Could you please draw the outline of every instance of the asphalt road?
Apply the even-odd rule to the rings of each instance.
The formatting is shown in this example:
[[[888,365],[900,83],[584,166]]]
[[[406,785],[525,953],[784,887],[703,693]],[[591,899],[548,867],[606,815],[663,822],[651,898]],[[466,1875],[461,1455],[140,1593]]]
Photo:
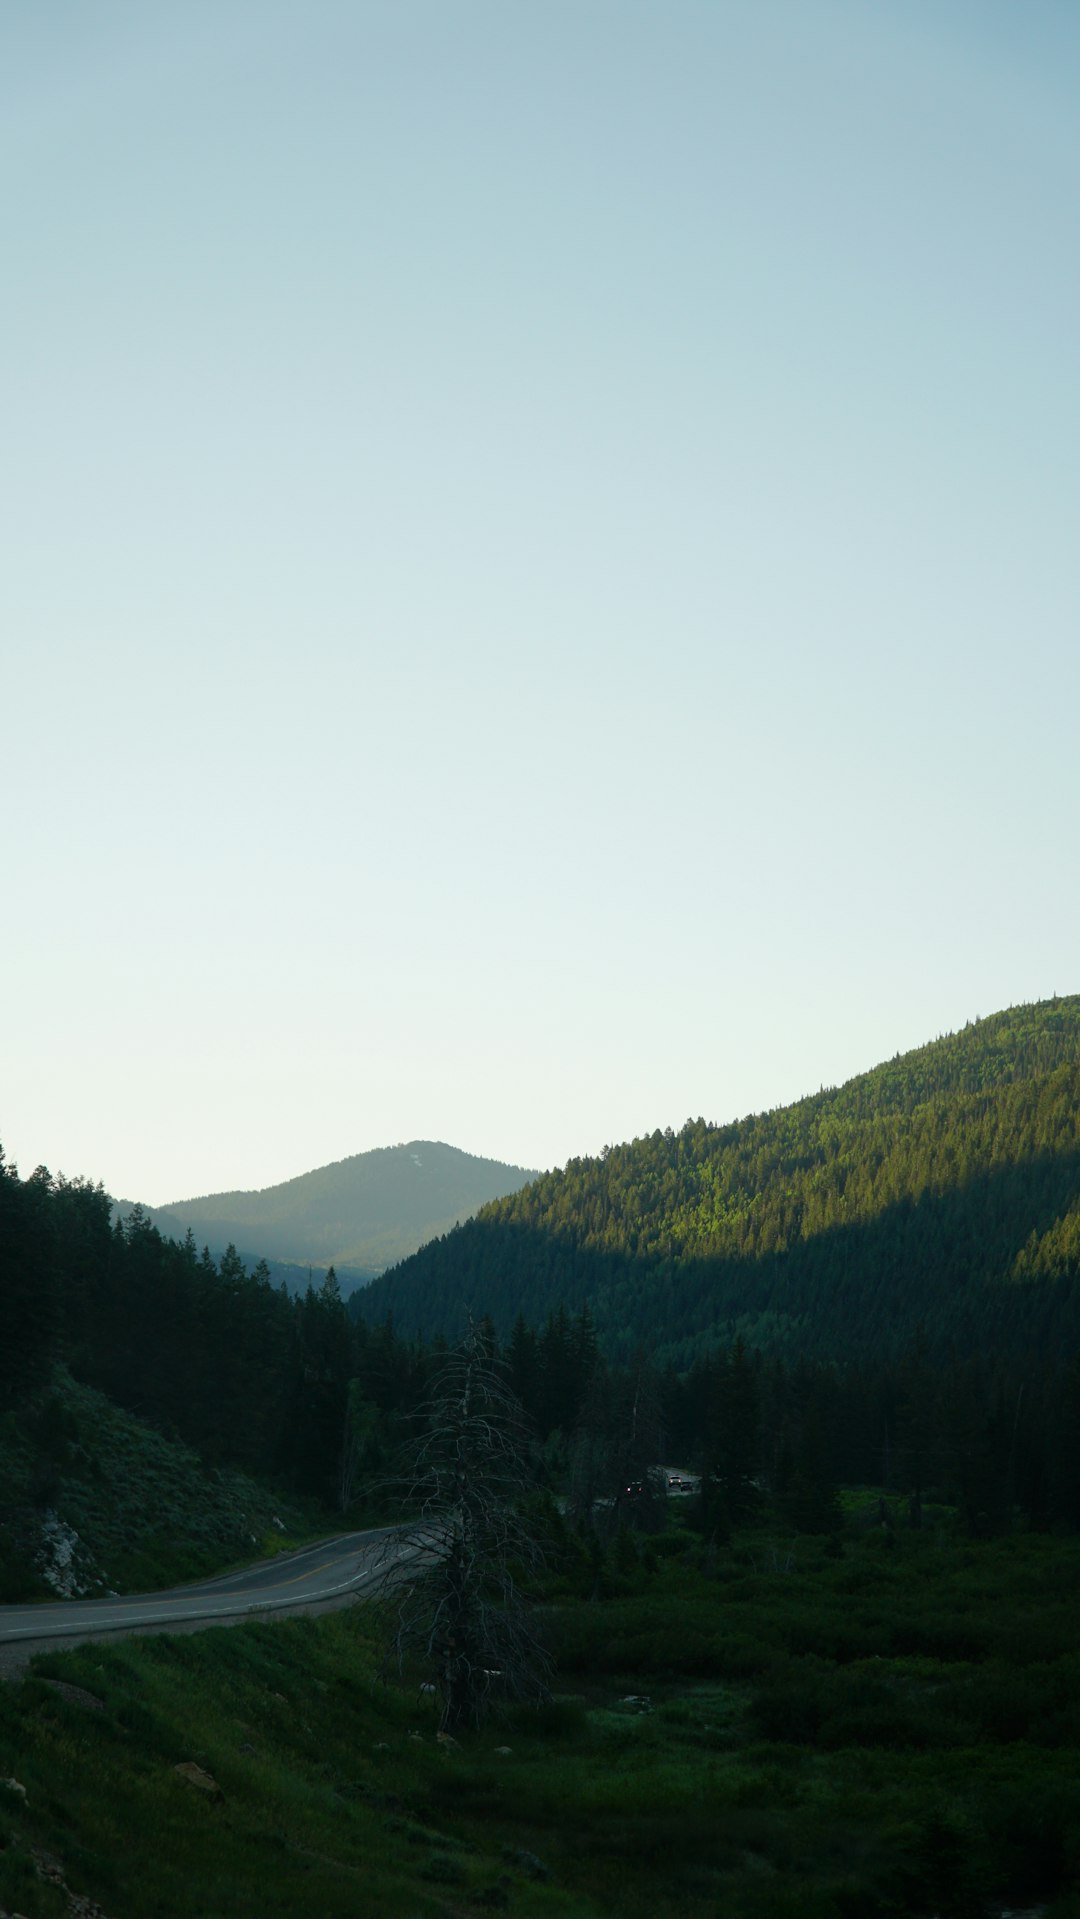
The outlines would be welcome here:
[[[23,1664],[38,1651],[108,1634],[154,1631],[187,1631],[278,1612],[322,1611],[343,1603],[373,1581],[385,1560],[393,1528],[380,1528],[329,1539],[313,1546],[204,1582],[143,1595],[71,1600],[0,1608],[0,1665],[9,1669]]]

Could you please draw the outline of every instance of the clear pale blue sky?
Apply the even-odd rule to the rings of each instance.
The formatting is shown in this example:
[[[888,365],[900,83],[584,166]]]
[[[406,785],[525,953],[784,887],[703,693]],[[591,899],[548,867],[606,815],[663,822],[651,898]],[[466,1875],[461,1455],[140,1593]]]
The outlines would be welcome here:
[[[1080,9],[1033,0],[744,0],[164,0],[156,6],[9,1],[0,24],[0,221],[4,282],[0,735],[5,793],[0,1140],[25,1174],[39,1161],[151,1202],[278,1179],[367,1147],[423,1136],[539,1166],[700,1113],[719,1120],[789,1100],[1005,1004],[1080,989],[1078,698]]]

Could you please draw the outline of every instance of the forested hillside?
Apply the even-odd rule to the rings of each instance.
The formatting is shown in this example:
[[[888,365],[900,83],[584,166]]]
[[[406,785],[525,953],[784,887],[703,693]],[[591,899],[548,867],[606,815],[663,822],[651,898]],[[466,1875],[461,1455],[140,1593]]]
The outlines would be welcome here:
[[[281,1474],[298,1489],[330,1497],[340,1444],[345,1385],[353,1369],[354,1343],[335,1277],[297,1299],[271,1285],[263,1267],[249,1273],[233,1247],[217,1262],[188,1235],[183,1241],[167,1240],[139,1209],[111,1224],[110,1201],[99,1185],[52,1176],[43,1166],[23,1181],[0,1157],[0,1259],[4,1336],[0,1344],[0,1414],[31,1405],[59,1361],[77,1378],[167,1434],[182,1439],[212,1465],[227,1463],[265,1475]]]
[[[262,1190],[226,1192],[174,1202],[162,1208],[143,1208],[145,1215],[165,1233],[182,1239],[188,1229],[217,1256],[233,1243],[245,1257],[273,1262],[273,1274],[302,1289],[310,1266],[320,1278],[332,1264],[341,1279],[365,1279],[404,1257],[493,1199],[511,1193],[535,1176],[530,1170],[470,1154],[442,1142],[416,1141],[354,1155]],[[116,1209],[123,1216],[130,1211],[130,1202],[120,1200]]]
[[[195,1448],[220,1507],[226,1470],[254,1475],[327,1511],[358,1513],[406,1443],[441,1360],[438,1316],[413,1296],[414,1337],[402,1307],[417,1276],[440,1276],[444,1326],[468,1305],[500,1316],[505,1332],[481,1320],[479,1332],[521,1403],[544,1457],[537,1472],[567,1486],[583,1525],[600,1510],[639,1523],[646,1513],[619,1503],[664,1458],[703,1471],[731,1521],[753,1513],[763,1492],[800,1532],[834,1525],[836,1484],[876,1484],[919,1505],[927,1485],[954,1504],[972,1534],[1008,1530],[1018,1512],[1033,1526],[1080,1524],[1080,1285],[1077,1273],[1077,1002],[998,1019],[798,1107],[722,1129],[693,1125],[573,1165],[480,1217],[366,1293],[382,1316],[349,1314],[333,1275],[295,1299],[228,1247],[221,1258],[164,1234],[137,1209],[113,1223],[104,1189],[37,1169],[24,1181],[0,1159],[0,1457],[16,1463],[0,1501],[0,1563],[31,1582],[50,1514],[77,1529],[92,1506],[99,1532],[109,1524],[102,1418],[79,1393],[89,1387],[165,1437]]]
[[[1033,1521],[1077,1522],[1080,1494],[1064,1463],[1080,1457],[1080,999],[1005,1013],[790,1108],[717,1128],[700,1121],[581,1160],[498,1203],[358,1294],[348,1312],[333,1274],[295,1298],[228,1246],[220,1257],[161,1231],[139,1208],[114,1221],[104,1189],[37,1169],[25,1180],[0,1160],[0,1437],[29,1436],[24,1494],[0,1499],[0,1559],[33,1534],[61,1454],[82,1471],[84,1445],[68,1437],[60,1368],[166,1436],[196,1449],[208,1470],[235,1469],[346,1512],[395,1454],[424,1395],[442,1336],[454,1337],[470,1312],[505,1356],[510,1380],[543,1442],[561,1434],[589,1486],[625,1486],[659,1459],[728,1460],[715,1470],[733,1516],[749,1483],[760,1480],[801,1514],[827,1520],[830,1483],[873,1481],[914,1492],[927,1471],[962,1507],[972,1528],[1004,1527],[1017,1503]]]
[[[498,1202],[374,1283],[354,1303],[370,1322],[392,1311],[397,1330],[456,1335],[467,1313],[488,1313],[504,1335],[520,1313],[533,1325],[557,1308],[590,1308],[600,1343],[613,1356],[643,1347],[680,1365],[739,1335],[755,1346],[824,1358],[887,1357],[904,1349],[918,1329],[936,1351],[1011,1350],[1040,1353],[1080,1337],[1080,996],[1006,1010],[790,1107],[720,1126],[697,1120],[576,1161]]]

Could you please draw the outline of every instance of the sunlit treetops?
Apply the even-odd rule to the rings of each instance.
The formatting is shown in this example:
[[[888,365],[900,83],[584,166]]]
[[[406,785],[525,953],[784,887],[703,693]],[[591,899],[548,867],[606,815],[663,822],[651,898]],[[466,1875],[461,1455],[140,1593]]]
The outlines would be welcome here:
[[[573,1310],[588,1302],[603,1346],[615,1354],[642,1342],[680,1363],[739,1333],[754,1344],[830,1354],[897,1349],[921,1323],[936,1343],[973,1337],[1011,1339],[1021,1318],[1025,1340],[1051,1338],[1080,1323],[1080,996],[1005,1011],[790,1106],[718,1127],[697,1119],[575,1161],[492,1205],[373,1284],[356,1304],[368,1318],[392,1309],[400,1328],[455,1333],[466,1311],[489,1312],[505,1334],[520,1311],[534,1324],[560,1303]],[[1035,1301],[1028,1281],[1053,1281]]]

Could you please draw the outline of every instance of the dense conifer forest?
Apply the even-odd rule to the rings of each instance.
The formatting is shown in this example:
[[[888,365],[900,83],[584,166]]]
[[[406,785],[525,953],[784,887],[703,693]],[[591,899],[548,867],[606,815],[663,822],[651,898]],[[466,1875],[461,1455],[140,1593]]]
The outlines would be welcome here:
[[[630,1357],[640,1344],[680,1368],[741,1336],[753,1348],[791,1358],[894,1363],[917,1335],[937,1357],[983,1351],[1029,1363],[1080,1341],[1080,997],[1006,1010],[787,1108],[716,1126],[699,1119],[570,1163],[495,1204],[372,1284],[353,1304],[370,1321],[392,1312],[399,1331],[458,1336],[466,1313],[489,1314],[504,1337],[520,1314],[534,1324],[560,1308],[575,1314],[587,1303],[600,1344],[610,1356]]]
[[[569,1477],[577,1503],[621,1495],[658,1460],[675,1457],[703,1471],[727,1523],[768,1494],[805,1527],[828,1526],[837,1484],[877,1484],[918,1504],[928,1485],[947,1492],[974,1533],[1002,1528],[1017,1509],[1035,1524],[1080,1522],[1080,998],[1007,1011],[793,1107],[719,1128],[698,1122],[568,1164],[433,1244],[345,1308],[334,1274],[294,1298],[230,1248],[217,1260],[193,1238],[168,1238],[137,1208],[113,1222],[104,1190],[77,1179],[0,1171],[5,1340],[0,1348],[0,1402],[14,1420],[39,1419],[46,1440],[62,1426],[48,1398],[55,1365],[215,1465],[265,1476],[289,1492],[343,1513],[396,1449],[445,1346],[471,1313],[505,1363],[554,1480]]]

